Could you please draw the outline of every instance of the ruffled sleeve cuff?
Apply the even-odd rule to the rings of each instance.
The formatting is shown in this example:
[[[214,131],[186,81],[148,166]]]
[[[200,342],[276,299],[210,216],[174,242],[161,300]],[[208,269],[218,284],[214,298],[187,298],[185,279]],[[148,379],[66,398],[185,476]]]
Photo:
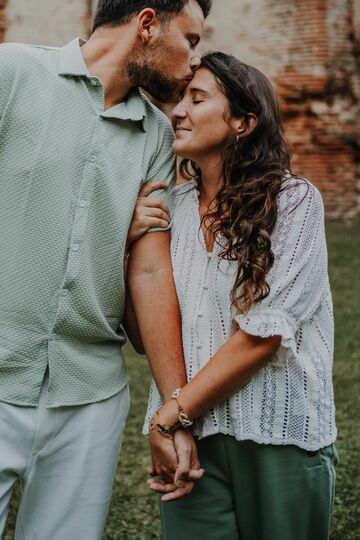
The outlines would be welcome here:
[[[234,319],[241,330],[251,335],[265,338],[273,336],[282,336],[281,346],[291,350],[294,356],[296,356],[297,352],[295,336],[297,329],[297,325],[294,319],[286,313],[280,310],[274,310],[269,308],[264,310],[254,310],[245,315],[235,315]]]

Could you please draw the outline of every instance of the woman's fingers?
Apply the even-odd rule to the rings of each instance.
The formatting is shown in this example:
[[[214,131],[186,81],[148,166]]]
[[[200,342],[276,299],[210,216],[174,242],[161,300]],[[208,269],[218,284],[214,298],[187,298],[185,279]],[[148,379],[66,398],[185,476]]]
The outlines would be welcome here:
[[[143,185],[139,192],[139,197],[147,197],[149,194],[158,189],[167,189],[169,185],[165,182],[161,181],[152,181]]]
[[[170,217],[168,213],[162,209],[154,207],[150,206],[152,207],[146,207],[143,211],[144,216],[158,218],[164,220],[168,222],[170,221]]]
[[[172,492],[177,489],[175,485],[172,483],[167,483],[160,479],[151,479],[147,481],[147,483],[148,487],[153,491],[157,492],[158,493],[166,494]]]
[[[144,207],[142,208],[153,209],[158,209],[162,211],[167,215],[169,216],[170,212],[168,208],[164,202],[160,199],[144,198],[140,198],[142,199],[138,199],[138,203],[137,204],[139,208]]]
[[[164,502],[168,502],[182,498],[186,496],[192,492],[194,486],[194,482],[187,482],[184,487],[180,487],[171,492],[166,494],[161,497],[161,501]]]

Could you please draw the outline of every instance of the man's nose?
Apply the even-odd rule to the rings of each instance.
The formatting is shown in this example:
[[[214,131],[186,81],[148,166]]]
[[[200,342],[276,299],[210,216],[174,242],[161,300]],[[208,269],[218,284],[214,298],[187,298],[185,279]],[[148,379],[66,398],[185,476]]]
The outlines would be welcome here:
[[[195,72],[200,66],[201,64],[201,60],[200,56],[196,55],[194,55],[191,59],[190,64],[191,70]]]

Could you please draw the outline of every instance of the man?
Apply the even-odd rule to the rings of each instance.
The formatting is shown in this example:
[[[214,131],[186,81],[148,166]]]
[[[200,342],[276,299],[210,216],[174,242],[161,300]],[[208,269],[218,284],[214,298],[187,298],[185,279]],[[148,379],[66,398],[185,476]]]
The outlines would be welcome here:
[[[158,177],[171,183],[174,175],[174,159],[171,152],[172,130],[166,118],[137,91],[140,85],[158,100],[170,100],[183,90],[200,62],[194,51],[203,31],[204,20],[210,9],[210,0],[148,1],[101,0],[96,11],[93,34],[85,44],[76,39],[61,49],[9,44],[0,47],[0,160],[1,166],[0,211],[1,221],[0,248],[0,536],[3,529],[13,484],[19,477],[23,488],[16,528],[16,538],[30,540],[91,540],[101,538],[111,494],[111,489],[129,403],[126,370],[120,351],[125,339],[122,327],[125,299],[123,264],[127,233],[140,185]],[[169,233],[154,229],[137,243],[132,255],[133,300],[149,361],[164,399],[185,382],[178,308],[172,276],[169,249]],[[168,448],[168,458],[159,444],[162,463],[169,462],[169,474],[174,472],[174,447]],[[185,432],[178,449],[179,456],[186,456],[194,446]],[[176,478],[181,483],[190,464],[182,457],[182,464]],[[166,201],[166,192],[158,194]]]

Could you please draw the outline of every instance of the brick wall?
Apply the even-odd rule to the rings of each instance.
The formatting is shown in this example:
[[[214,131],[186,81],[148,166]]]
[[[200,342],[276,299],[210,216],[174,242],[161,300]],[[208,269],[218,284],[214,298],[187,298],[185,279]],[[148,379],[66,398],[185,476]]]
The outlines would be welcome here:
[[[356,0],[257,0],[252,2],[244,0],[215,1],[213,10],[208,23],[209,34],[202,49],[220,49],[233,53],[241,59],[260,68],[271,78],[277,89],[283,114],[287,138],[293,152],[293,170],[313,181],[323,192],[328,217],[352,217],[360,213],[359,183],[360,177],[360,29],[360,2]]]
[[[262,69],[273,80],[279,95],[288,139],[293,151],[293,168],[297,173],[305,175],[322,189],[328,216],[348,218],[360,213],[359,183],[360,171],[360,0],[214,0],[214,8],[207,25],[207,34],[202,46],[203,50],[218,49],[233,53],[241,59]],[[0,0],[0,42],[4,37],[4,7],[6,3],[7,25],[6,40],[42,43],[55,45],[64,43],[76,35],[86,36],[90,26],[90,17],[97,0]]]

